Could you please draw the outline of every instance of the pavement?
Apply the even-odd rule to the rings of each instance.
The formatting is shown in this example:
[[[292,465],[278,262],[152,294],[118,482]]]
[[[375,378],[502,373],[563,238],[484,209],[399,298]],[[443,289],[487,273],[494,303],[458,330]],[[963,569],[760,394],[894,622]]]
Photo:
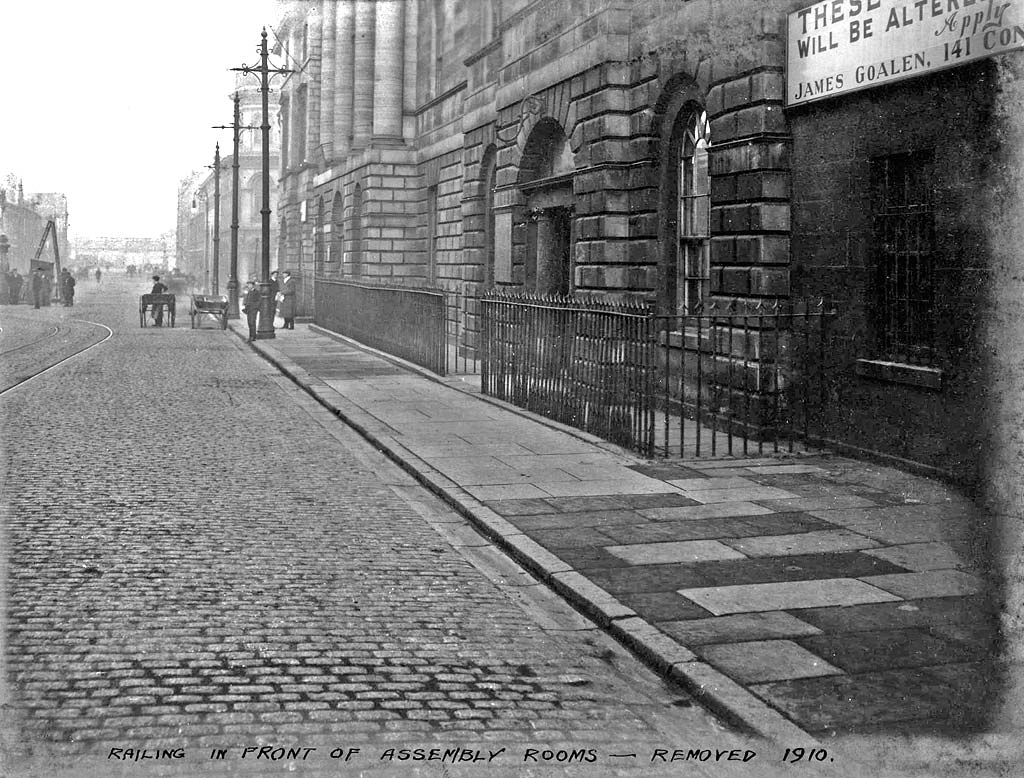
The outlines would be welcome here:
[[[682,685],[708,707],[744,729],[779,742],[806,743],[841,736],[966,734],[997,730],[1000,669],[997,662],[998,615],[987,583],[984,538],[989,519],[952,486],[888,467],[823,453],[747,458],[732,457],[679,461],[645,461],[614,445],[480,394],[473,376],[440,377],[300,320],[295,328],[250,346],[464,516],[494,543],[666,677]],[[245,322],[231,321],[230,330],[245,339]]]

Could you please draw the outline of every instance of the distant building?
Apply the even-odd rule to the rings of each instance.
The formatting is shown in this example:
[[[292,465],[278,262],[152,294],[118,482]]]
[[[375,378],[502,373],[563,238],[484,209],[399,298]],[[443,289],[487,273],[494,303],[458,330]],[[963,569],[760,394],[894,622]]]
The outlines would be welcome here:
[[[238,161],[239,183],[238,275],[240,287],[248,277],[259,275],[262,225],[262,142],[259,127],[262,123],[262,100],[255,77],[240,75],[237,81],[240,99],[241,126],[247,128],[240,131]],[[194,277],[205,291],[213,292],[214,227],[217,209],[215,171],[210,169],[192,173],[180,182],[178,192],[176,265],[181,272]],[[217,288],[220,294],[226,293],[230,270],[232,205],[233,152],[230,140],[221,146],[218,271]],[[280,132],[271,116],[270,148],[271,168],[270,210],[276,212],[277,198],[276,177]],[[277,244],[271,239],[271,269],[276,267]],[[229,100],[225,104],[225,113],[230,117],[233,103]],[[213,165],[212,148],[208,167]],[[276,232],[272,218],[272,235]]]
[[[174,254],[174,235],[167,233],[157,237],[77,237],[74,242],[75,256],[75,264],[79,267],[95,267],[124,269],[129,266],[142,267],[149,266],[170,270],[170,259]]]
[[[69,258],[68,229],[68,209],[66,196],[58,193],[25,194],[20,182],[15,189],[0,188],[0,232],[7,235],[11,247],[8,254],[8,268],[24,275],[30,272],[30,265],[38,250],[48,219],[54,219],[57,230],[57,242],[62,264],[66,264]],[[40,259],[52,263],[54,259],[52,237],[47,241]]]

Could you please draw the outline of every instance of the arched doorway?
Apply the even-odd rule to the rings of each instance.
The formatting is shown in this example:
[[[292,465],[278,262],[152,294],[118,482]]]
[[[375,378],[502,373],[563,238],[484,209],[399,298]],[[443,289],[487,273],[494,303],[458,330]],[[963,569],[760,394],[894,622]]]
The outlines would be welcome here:
[[[574,163],[568,140],[561,126],[554,119],[544,118],[536,125],[528,138],[520,165],[519,184],[524,194],[527,211],[525,285],[527,289],[542,294],[569,295],[573,289],[572,269],[573,221],[573,183]]]

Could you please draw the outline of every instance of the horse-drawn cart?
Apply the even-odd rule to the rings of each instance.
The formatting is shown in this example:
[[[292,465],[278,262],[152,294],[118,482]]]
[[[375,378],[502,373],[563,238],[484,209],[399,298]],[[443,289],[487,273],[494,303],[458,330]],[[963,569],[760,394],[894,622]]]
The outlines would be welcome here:
[[[171,328],[175,326],[175,294],[143,294],[140,298],[139,312],[140,320],[140,327],[145,327],[147,311],[151,313],[156,326],[161,326],[165,311]]]
[[[191,326],[194,329],[201,325],[203,315],[208,316],[219,322],[221,329],[226,329],[228,317],[228,297],[212,295],[192,295],[190,312]]]

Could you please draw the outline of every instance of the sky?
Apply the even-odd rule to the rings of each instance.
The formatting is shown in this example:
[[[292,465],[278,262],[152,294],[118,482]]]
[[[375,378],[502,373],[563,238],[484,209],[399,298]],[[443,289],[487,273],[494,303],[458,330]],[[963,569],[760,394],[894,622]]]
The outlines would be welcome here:
[[[223,155],[232,152],[231,131],[211,129],[215,125],[231,125],[235,76],[228,68],[259,64],[260,31],[266,25],[270,44],[284,8],[277,0],[0,0],[0,30],[4,31],[0,53],[4,74],[0,97],[0,183],[10,173],[23,181],[25,192],[61,192],[67,195],[71,237],[154,237],[175,229],[178,184],[190,173],[213,163],[215,144],[219,139]]]

